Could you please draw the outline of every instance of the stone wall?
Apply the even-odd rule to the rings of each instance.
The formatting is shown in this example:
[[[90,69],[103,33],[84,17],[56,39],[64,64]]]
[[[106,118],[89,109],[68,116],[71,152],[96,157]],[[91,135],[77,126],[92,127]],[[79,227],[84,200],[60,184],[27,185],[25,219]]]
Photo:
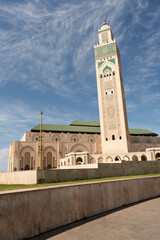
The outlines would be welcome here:
[[[36,184],[37,182],[37,171],[35,170],[31,170],[29,171],[22,171],[6,172],[0,172],[0,184]]]
[[[69,181],[85,179],[93,179],[107,177],[121,176],[134,175],[151,174],[156,173],[160,173],[160,161],[155,161],[141,162],[137,161],[139,162],[133,162],[113,163],[102,163],[98,164],[98,168],[90,169],[64,169],[50,170],[46,170],[38,171],[37,174],[37,181],[40,182],[48,182]]]
[[[0,239],[7,240],[13,240],[29,238],[39,234],[76,221],[88,217],[132,203],[139,201],[155,197],[160,195],[160,177],[145,177],[147,178],[128,179],[124,180],[104,181],[99,182],[68,185],[36,189],[2,192],[0,194]]]
[[[133,162],[128,162],[126,161],[122,163],[103,163],[91,165],[95,168],[91,168],[87,164],[88,168],[83,168],[84,165],[77,165],[76,169],[61,169],[49,170],[45,170],[37,171],[39,170],[22,171],[8,172],[0,173],[0,184],[32,184],[48,182],[55,182],[72,181],[77,180],[94,179],[99,178],[119,176],[136,175],[159,173],[160,173],[160,161],[159,161]]]

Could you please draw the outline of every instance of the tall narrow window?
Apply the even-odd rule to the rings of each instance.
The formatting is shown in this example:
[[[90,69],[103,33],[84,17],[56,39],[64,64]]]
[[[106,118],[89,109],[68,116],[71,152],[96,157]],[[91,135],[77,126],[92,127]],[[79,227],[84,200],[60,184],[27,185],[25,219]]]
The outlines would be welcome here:
[[[115,140],[115,135],[112,135],[112,140]]]

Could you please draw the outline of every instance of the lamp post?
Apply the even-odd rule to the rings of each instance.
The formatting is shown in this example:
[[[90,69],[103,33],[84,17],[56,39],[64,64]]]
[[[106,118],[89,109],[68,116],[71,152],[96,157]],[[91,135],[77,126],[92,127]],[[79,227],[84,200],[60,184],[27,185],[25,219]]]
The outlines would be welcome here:
[[[43,113],[41,109],[40,116],[40,146],[39,151],[40,149],[40,171],[42,168],[42,115]]]

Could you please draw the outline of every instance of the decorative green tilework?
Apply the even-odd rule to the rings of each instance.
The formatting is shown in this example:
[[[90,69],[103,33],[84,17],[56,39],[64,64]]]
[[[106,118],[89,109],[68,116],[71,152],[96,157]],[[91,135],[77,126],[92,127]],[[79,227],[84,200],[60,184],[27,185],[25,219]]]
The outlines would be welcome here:
[[[97,59],[101,58],[105,58],[106,56],[110,56],[116,54],[117,52],[116,44],[115,42],[110,44],[109,44],[95,48],[95,58]]]
[[[101,62],[98,63],[98,68],[105,62],[103,61]]]
[[[108,66],[106,66],[103,70],[103,74],[105,70],[108,69],[111,71],[113,70]]]
[[[111,60],[107,60],[115,64],[115,59],[109,59]]]

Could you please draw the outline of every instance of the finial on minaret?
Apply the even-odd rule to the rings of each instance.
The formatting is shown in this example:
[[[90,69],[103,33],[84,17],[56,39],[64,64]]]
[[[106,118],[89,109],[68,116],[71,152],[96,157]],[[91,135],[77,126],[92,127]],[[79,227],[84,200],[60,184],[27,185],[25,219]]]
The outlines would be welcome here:
[[[103,21],[103,25],[106,25],[106,21],[104,17]]]

